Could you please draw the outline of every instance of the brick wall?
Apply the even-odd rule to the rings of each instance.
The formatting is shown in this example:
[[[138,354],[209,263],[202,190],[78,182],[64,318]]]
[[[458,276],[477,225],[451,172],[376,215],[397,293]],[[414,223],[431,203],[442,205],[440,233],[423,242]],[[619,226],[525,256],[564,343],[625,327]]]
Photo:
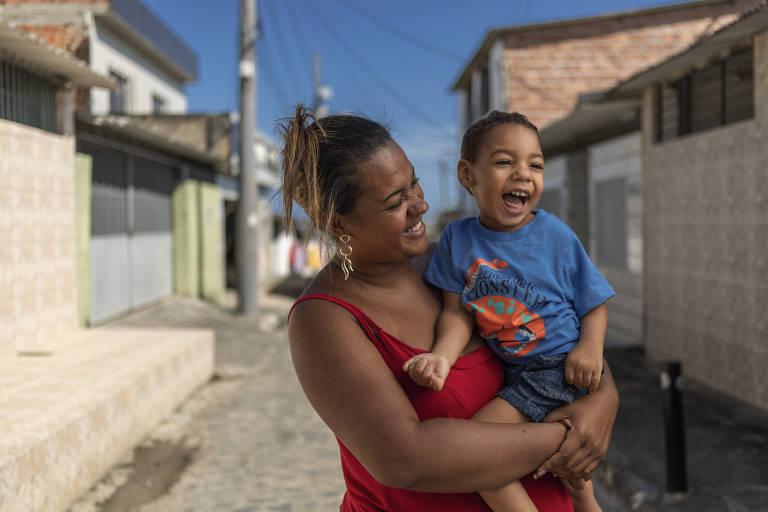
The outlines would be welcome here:
[[[19,350],[50,350],[63,334],[77,328],[77,310],[75,268],[74,142],[73,138],[61,136],[5,120],[0,121],[0,246],[0,356]]]
[[[87,27],[84,25],[67,25],[63,26],[57,25],[53,25],[33,26],[28,25],[21,27],[26,31],[36,35],[51,45],[64,50],[71,54],[82,58],[82,52],[81,47],[84,43],[87,44]]]
[[[70,24],[66,25],[57,25],[23,26],[23,29],[38,36],[51,45],[66,51],[75,57],[87,63],[90,62],[90,57],[88,31],[87,27],[83,24]],[[90,90],[86,88],[77,87],[75,91],[75,111],[88,112],[90,109]]]
[[[734,19],[738,13],[754,4],[756,0],[736,0],[727,2],[615,18],[603,19],[510,32],[504,36],[505,49],[503,61],[505,72],[503,79],[505,85],[507,109],[526,113],[540,128],[564,116],[575,106],[579,94],[604,90],[692,44],[699,36],[713,31]]]
[[[681,360],[686,375],[724,393],[768,410],[768,321],[764,315],[768,299],[768,211],[768,153],[764,150],[768,136],[768,33],[763,33],[755,43],[755,118],[659,143],[653,142],[653,94],[651,88],[646,91],[643,104],[644,250],[644,285],[646,324],[645,346],[649,357],[660,360]]]

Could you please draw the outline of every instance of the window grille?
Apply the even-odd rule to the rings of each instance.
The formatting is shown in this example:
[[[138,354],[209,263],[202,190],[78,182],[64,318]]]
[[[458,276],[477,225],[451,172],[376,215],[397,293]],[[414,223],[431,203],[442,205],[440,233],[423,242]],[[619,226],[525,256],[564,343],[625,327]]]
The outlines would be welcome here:
[[[108,75],[113,79],[117,86],[114,90],[110,91],[110,113],[119,115],[126,113],[126,108],[128,89],[128,80],[123,76],[111,70]]]
[[[656,91],[656,141],[659,142],[738,121],[754,117],[754,74],[753,65],[754,53],[751,47],[733,54],[726,59],[691,73],[671,84],[660,85]]]
[[[6,60],[0,59],[0,118],[31,126],[52,132],[56,132],[56,112],[55,87],[49,80],[35,73],[20,67]]]
[[[161,96],[157,94],[152,94],[152,113],[163,113],[167,111],[167,103],[166,99]]]

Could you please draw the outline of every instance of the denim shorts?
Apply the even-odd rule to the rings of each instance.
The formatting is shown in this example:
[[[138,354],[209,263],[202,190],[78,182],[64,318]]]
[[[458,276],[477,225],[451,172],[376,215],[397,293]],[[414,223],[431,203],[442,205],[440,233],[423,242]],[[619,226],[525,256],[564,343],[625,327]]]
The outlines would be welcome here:
[[[505,370],[505,387],[496,395],[504,399],[518,410],[531,418],[534,422],[539,422],[551,411],[562,405],[572,403],[575,399],[587,394],[587,388],[579,389],[565,381],[565,367],[568,353],[552,355],[542,355],[534,356],[518,366],[513,363],[506,363]]]

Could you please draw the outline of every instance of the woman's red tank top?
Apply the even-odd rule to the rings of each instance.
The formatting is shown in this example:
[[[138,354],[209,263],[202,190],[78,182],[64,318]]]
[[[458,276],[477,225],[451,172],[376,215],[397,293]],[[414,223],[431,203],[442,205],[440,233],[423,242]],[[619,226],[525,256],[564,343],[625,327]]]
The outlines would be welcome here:
[[[412,356],[425,351],[410,346],[386,332],[355,306],[332,296],[316,294],[301,297],[294,305],[308,299],[318,299],[330,301],[348,310],[358,321],[366,335],[376,347],[409,398],[421,421],[436,417],[469,418],[493,398],[503,383],[503,370],[499,360],[487,345],[459,358],[452,369],[442,391],[437,393],[414,383],[402,369],[403,363]],[[342,470],[347,490],[340,508],[340,512],[489,512],[489,508],[477,493],[451,494],[426,493],[387,487],[375,480],[349,450],[339,440]],[[548,474],[536,481],[529,475],[520,480],[540,512],[574,512],[571,502],[562,482]]]

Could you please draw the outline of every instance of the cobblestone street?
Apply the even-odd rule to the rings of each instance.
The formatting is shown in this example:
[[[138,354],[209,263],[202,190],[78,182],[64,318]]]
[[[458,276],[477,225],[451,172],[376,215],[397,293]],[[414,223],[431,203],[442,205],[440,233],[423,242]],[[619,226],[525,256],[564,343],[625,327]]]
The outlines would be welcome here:
[[[257,511],[314,512],[337,511],[344,492],[336,441],[306,400],[294,374],[288,350],[285,317],[292,301],[287,295],[269,295],[262,304],[262,313],[253,319],[235,315],[232,310],[196,300],[178,298],[113,322],[114,326],[212,328],[216,333],[216,377],[195,393],[73,507],[69,512],[236,512]],[[607,460],[594,475],[597,495],[604,512],[695,511],[728,512],[767,510],[765,481],[768,414],[721,397],[691,383],[686,395],[690,495],[665,496],[664,442],[657,368],[644,361],[640,349],[615,348],[606,350],[622,398]]]
[[[265,301],[259,318],[246,318],[234,315],[228,311],[196,300],[178,299],[119,320],[113,325],[165,327],[207,327],[216,331],[216,378],[194,395],[145,440],[135,452],[107,476],[87,495],[72,507],[71,512],[139,511],[144,512],[243,511],[337,511],[344,491],[336,442],[306,400],[294,375],[287,346],[284,319],[291,300],[270,296]]]

